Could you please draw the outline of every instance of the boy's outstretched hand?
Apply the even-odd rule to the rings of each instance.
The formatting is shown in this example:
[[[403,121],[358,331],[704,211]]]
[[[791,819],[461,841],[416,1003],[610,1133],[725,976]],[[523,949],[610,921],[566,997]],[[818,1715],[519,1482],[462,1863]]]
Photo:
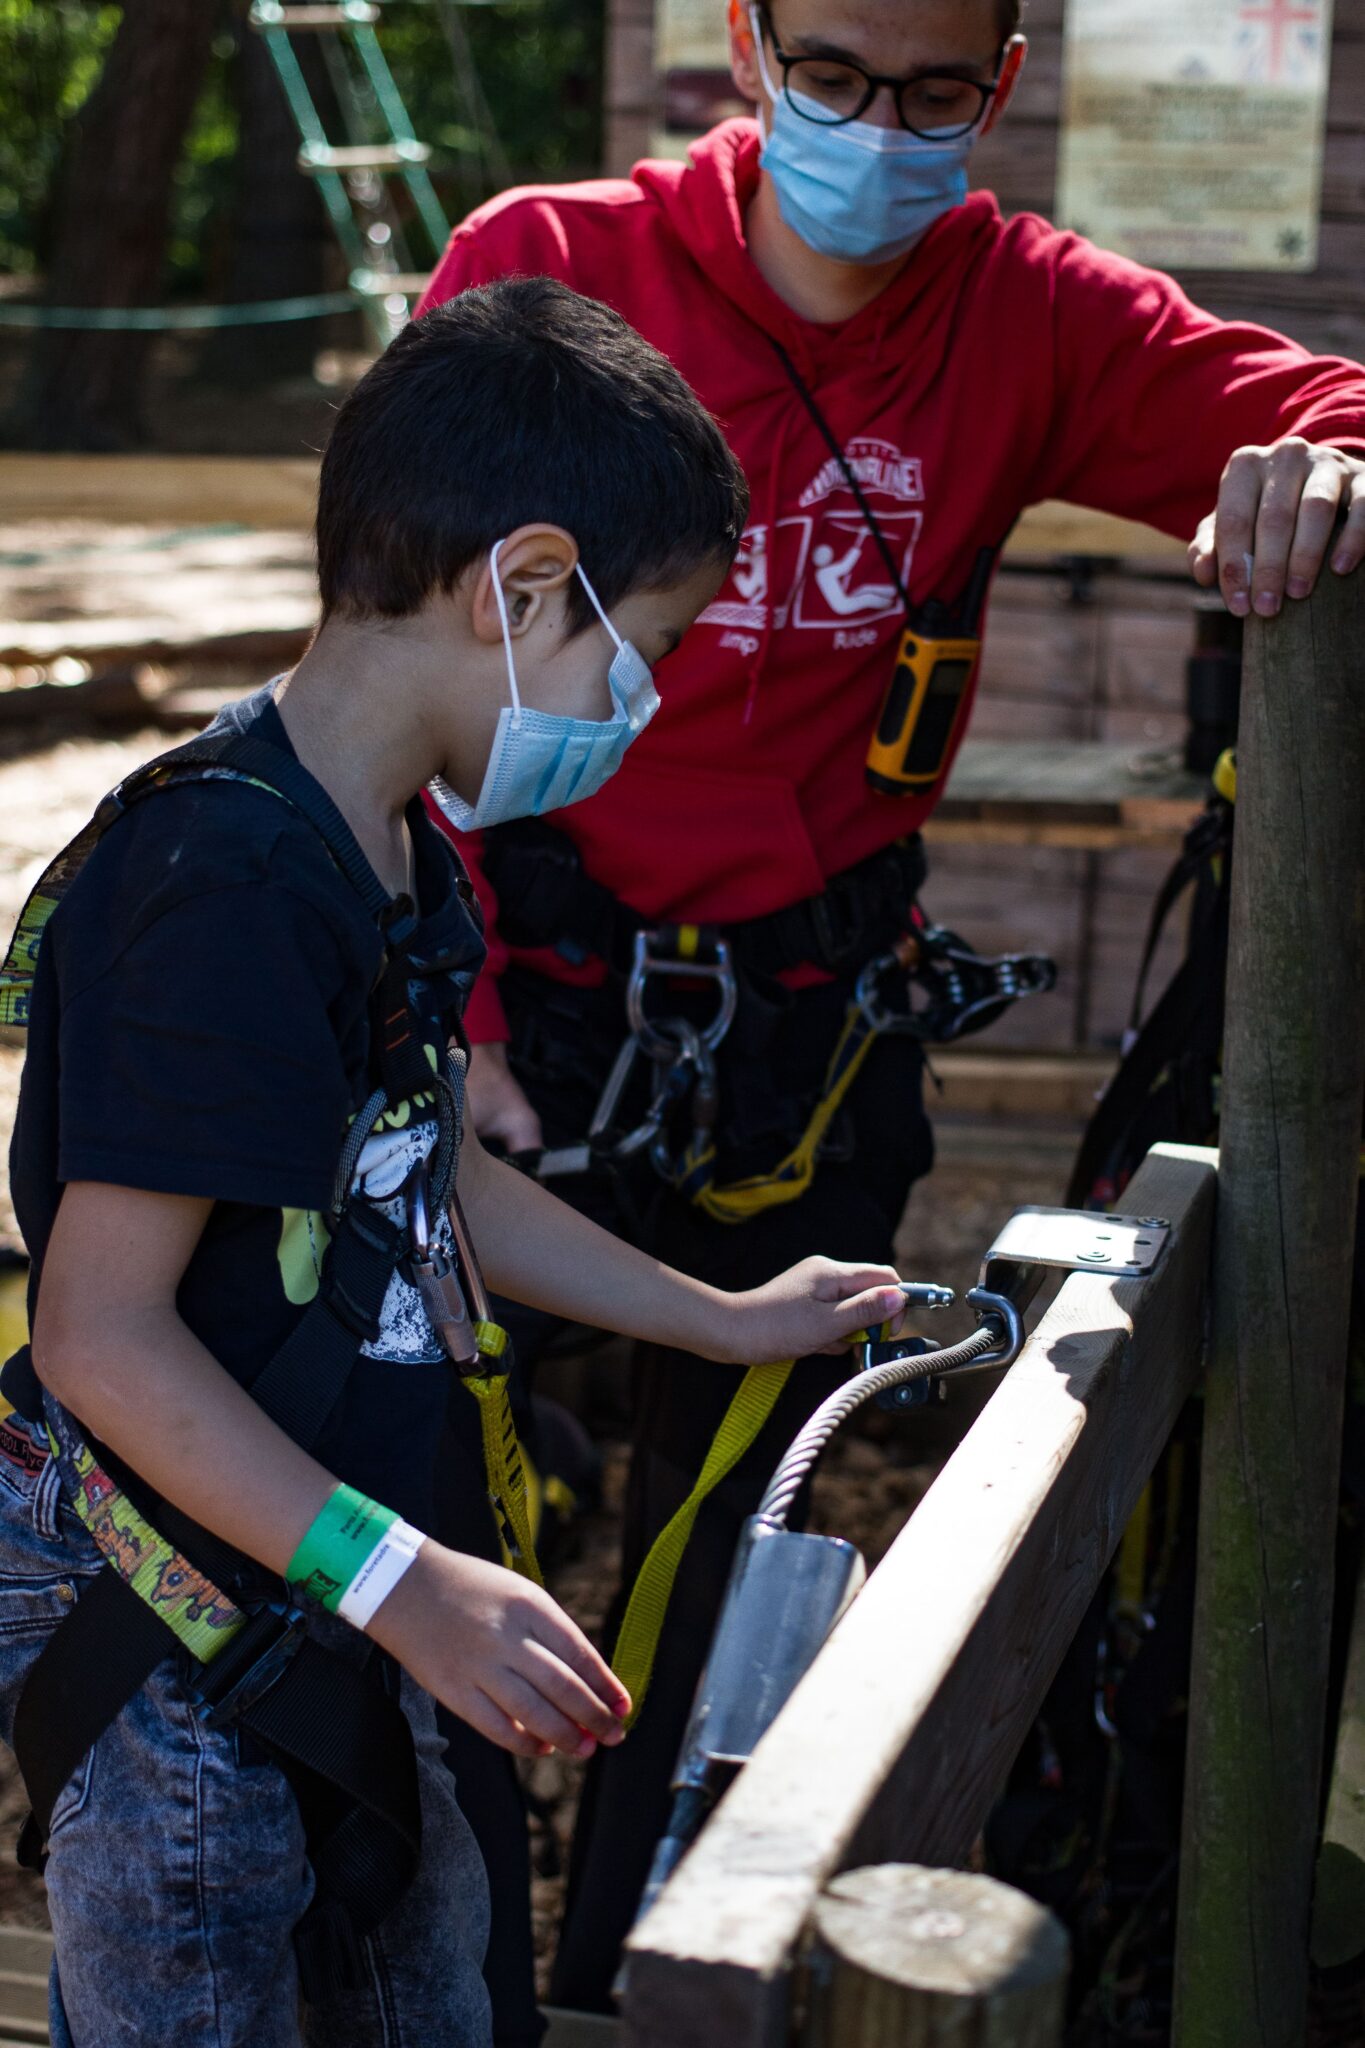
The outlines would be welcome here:
[[[601,1743],[612,1745],[622,1740],[630,1697],[583,1634],[546,1592],[506,1568],[448,1549],[429,1539],[404,1577],[379,1607],[366,1632],[394,1656],[426,1691],[492,1741],[517,1754],[535,1757],[554,1749],[584,1759]]]
[[[894,1268],[883,1265],[848,1264],[812,1255],[759,1287],[733,1294],[716,1294],[714,1341],[703,1346],[706,1355],[726,1363],[759,1364],[822,1352],[839,1353],[856,1331],[888,1321],[898,1330],[906,1305]]]

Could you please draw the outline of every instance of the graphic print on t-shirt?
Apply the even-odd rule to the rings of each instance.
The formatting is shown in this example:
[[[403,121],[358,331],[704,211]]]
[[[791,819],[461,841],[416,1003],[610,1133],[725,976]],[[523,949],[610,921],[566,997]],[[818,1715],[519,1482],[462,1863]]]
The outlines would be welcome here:
[[[731,636],[761,633],[769,622],[779,631],[787,626],[835,633],[835,647],[858,645],[878,637],[858,630],[900,616],[902,608],[885,561],[840,466],[831,455],[799,495],[796,514],[750,526],[743,536],[728,581],[697,623],[725,630],[727,645],[736,644]],[[846,461],[872,506],[903,583],[908,586],[923,520],[921,463],[881,437],[855,437],[846,445]]]
[[[351,1192],[363,1189],[367,1197],[390,1220],[406,1228],[408,1210],[403,1190],[417,1162],[429,1158],[437,1142],[437,1124],[432,1120],[395,1127],[387,1115],[363,1145]],[[416,1288],[409,1282],[400,1266],[389,1281],[376,1337],[362,1344],[361,1355],[396,1363],[431,1363],[446,1357]],[[277,1260],[288,1300],[305,1306],[316,1294],[330,1234],[325,1218],[311,1210],[285,1209],[283,1213]],[[432,1242],[451,1252],[452,1234],[448,1215],[443,1211],[429,1218]]]

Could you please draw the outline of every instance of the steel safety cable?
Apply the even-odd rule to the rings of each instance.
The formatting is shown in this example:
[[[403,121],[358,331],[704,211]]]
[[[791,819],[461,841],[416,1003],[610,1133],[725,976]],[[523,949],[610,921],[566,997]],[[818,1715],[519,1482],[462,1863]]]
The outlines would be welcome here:
[[[757,1511],[760,1518],[782,1528],[798,1492],[837,1429],[864,1403],[886,1390],[927,1377],[936,1377],[963,1367],[1000,1344],[1000,1331],[985,1323],[971,1337],[944,1349],[908,1355],[862,1372],[841,1386],[816,1410],[793,1441],[774,1474]]]

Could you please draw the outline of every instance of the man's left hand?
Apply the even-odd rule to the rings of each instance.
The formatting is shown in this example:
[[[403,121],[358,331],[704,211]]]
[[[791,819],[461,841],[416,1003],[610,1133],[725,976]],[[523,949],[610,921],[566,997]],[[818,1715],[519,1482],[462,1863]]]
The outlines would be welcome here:
[[[1365,560],[1365,459],[1292,436],[1269,447],[1245,446],[1234,451],[1223,471],[1216,510],[1202,520],[1188,554],[1192,572],[1199,585],[1220,587],[1229,610],[1236,616],[1277,614],[1286,595],[1294,599],[1308,596],[1321,569],[1342,507],[1348,516],[1332,547],[1331,567],[1337,574],[1351,573]]]

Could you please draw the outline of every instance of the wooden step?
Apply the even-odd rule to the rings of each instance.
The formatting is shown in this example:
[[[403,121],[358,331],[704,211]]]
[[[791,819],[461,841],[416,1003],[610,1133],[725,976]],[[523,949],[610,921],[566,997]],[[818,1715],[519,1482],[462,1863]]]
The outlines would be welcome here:
[[[287,32],[344,29],[359,25],[374,25],[380,18],[380,8],[370,0],[341,0],[339,5],[284,5],[275,0],[257,0],[249,15],[249,26],[259,32],[282,30]]]
[[[415,140],[401,139],[392,143],[338,146],[306,142],[298,153],[298,167],[309,176],[331,171],[343,174],[364,171],[394,173],[425,164],[431,155],[430,146]]]
[[[11,2048],[11,2044],[46,2044],[48,2040],[48,1976],[52,1952],[52,1937],[47,1931],[0,1925],[0,2048]]]

